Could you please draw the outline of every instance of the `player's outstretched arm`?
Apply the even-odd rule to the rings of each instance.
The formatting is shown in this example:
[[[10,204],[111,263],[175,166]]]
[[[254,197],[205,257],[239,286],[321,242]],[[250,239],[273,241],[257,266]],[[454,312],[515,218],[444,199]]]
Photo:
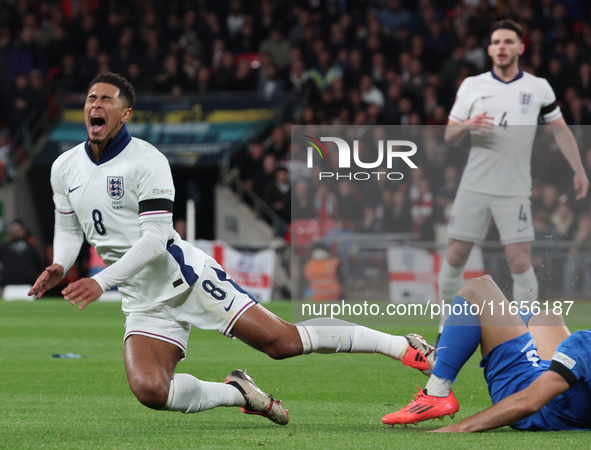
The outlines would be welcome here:
[[[64,268],[60,265],[55,263],[50,266],[46,268],[38,278],[35,283],[29,291],[27,295],[35,295],[35,298],[39,299],[45,292],[54,287],[63,279],[64,273]]]
[[[574,172],[573,184],[576,194],[576,200],[582,199],[586,197],[589,185],[589,181],[582,163],[581,158],[576,140],[572,132],[562,116],[552,121],[546,123],[551,126],[556,142]]]
[[[489,408],[452,425],[432,431],[440,433],[469,432],[484,431],[510,425],[534,414],[554,398],[570,388],[566,380],[556,372],[547,371],[525,389],[506,398]]]
[[[460,123],[449,119],[444,135],[445,141],[451,144],[460,142],[470,131],[475,131],[483,133],[489,133],[494,127],[493,117],[487,115],[487,111],[472,118],[470,118]]]

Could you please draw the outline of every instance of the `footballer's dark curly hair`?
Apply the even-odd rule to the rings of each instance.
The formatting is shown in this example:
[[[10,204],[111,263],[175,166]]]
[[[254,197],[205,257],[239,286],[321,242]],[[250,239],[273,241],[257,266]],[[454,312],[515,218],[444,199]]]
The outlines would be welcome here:
[[[90,89],[94,85],[98,83],[105,83],[110,84],[118,88],[120,92],[120,96],[126,103],[128,108],[133,108],[136,100],[136,96],[135,91],[131,83],[124,77],[120,75],[115,73],[110,72],[108,73],[99,75],[93,79],[90,83],[88,89]]]
[[[503,19],[493,23],[490,32],[490,36],[495,31],[501,29],[505,29],[513,31],[516,33],[520,40],[522,40],[524,33],[522,27],[518,23],[513,20],[509,19]]]

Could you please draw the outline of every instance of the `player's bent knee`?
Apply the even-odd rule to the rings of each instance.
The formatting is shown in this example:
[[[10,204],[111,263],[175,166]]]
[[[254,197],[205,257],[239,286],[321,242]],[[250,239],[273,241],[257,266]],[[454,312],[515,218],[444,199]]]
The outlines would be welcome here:
[[[462,287],[458,293],[459,296],[465,299],[469,302],[475,304],[480,303],[483,299],[483,290],[488,288],[487,284],[493,282],[488,278],[481,277],[468,280]]]
[[[132,382],[130,380],[130,387],[139,402],[143,405],[151,409],[160,410],[165,408],[168,397],[169,384],[168,386],[164,380],[149,377],[148,377]]]
[[[270,343],[265,346],[264,352],[271,358],[276,360],[280,360],[288,358],[302,354],[303,348],[300,340],[298,335],[297,339],[292,339],[285,337],[277,339]]]
[[[510,263],[510,269],[512,274],[522,274],[526,272],[531,266],[529,262],[523,261],[514,261]]]

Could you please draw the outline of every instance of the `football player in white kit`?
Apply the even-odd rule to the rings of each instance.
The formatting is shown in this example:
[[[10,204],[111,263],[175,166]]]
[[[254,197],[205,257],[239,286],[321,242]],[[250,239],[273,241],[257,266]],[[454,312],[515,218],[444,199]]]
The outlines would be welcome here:
[[[191,326],[218,331],[227,336],[233,336],[276,359],[317,352],[381,353],[427,373],[434,365],[434,351],[419,335],[394,336],[336,319],[312,319],[293,326],[268,311],[230,279],[216,261],[189,243],[182,240],[172,226],[172,212],[175,190],[167,158],[147,142],[130,136],[125,125],[131,116],[135,98],[133,87],[124,77],[110,73],[96,77],[90,85],[83,111],[89,139],[61,155],[52,165],[51,180],[55,210],[54,261],[39,277],[29,293],[38,298],[60,281],[76,259],[85,236],[89,243],[94,246],[108,267],[91,278],[84,278],[69,284],[62,292],[65,299],[82,310],[109,288],[117,285],[122,295],[122,308],[126,317],[124,344],[124,361],[130,388],[141,403],[151,408],[191,413],[222,406],[238,406],[246,413],[262,415],[279,424],[288,423],[287,412],[278,401],[258,389],[250,376],[241,370],[233,370],[223,383],[204,382],[188,374],[174,374],[176,365],[186,354],[187,342]]]
[[[518,59],[524,51],[521,26],[511,20],[503,20],[493,25],[488,53],[493,63],[492,70],[477,76],[466,78],[460,86],[446,127],[445,138],[449,143],[458,143],[470,132],[472,141],[469,156],[453,206],[448,228],[449,242],[446,257],[438,276],[439,298],[451,303],[463,283],[463,270],[474,244],[483,242],[492,216],[499,231],[513,280],[513,296],[520,306],[536,300],[538,295],[538,284],[531,262],[531,244],[534,239],[530,200],[531,192],[531,153],[539,116],[548,124],[561,151],[574,171],[573,181],[577,200],[586,196],[589,183],[582,164],[577,144],[556,103],[555,94],[547,81],[524,72],[519,66]],[[446,317],[441,316],[440,333]]]

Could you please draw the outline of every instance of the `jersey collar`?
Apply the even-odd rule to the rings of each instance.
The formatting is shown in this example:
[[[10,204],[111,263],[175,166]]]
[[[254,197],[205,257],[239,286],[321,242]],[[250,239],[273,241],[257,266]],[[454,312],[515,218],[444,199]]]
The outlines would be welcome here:
[[[87,140],[85,143],[85,148],[88,156],[93,163],[98,166],[107,162],[114,158],[124,150],[131,140],[131,137],[125,125],[123,125],[119,132],[107,146],[98,161],[95,161],[92,157],[90,153],[89,141]]]
[[[514,79],[511,80],[506,82],[501,79],[494,73],[493,69],[492,68],[490,72],[493,78],[505,84],[509,84],[522,78],[524,73],[522,68],[520,66],[519,68],[519,72]]]

